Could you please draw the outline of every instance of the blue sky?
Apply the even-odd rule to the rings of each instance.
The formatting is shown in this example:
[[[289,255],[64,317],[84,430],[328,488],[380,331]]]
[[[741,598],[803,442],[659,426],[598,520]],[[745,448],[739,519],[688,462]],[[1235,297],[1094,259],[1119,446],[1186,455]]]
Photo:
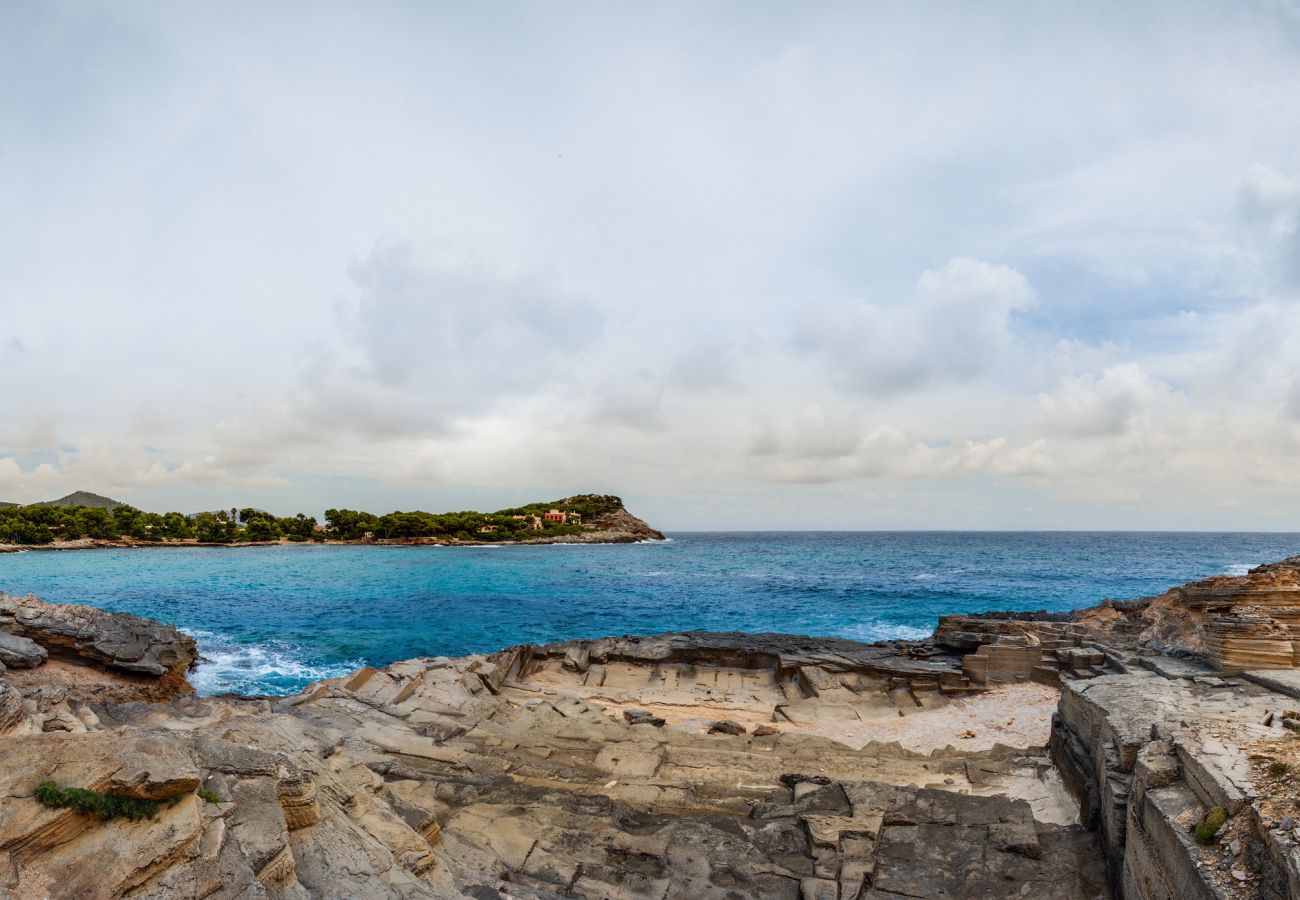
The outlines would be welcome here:
[[[1300,493],[1300,6],[1274,3],[727,4],[10,4],[0,9],[0,429],[0,499],[26,501],[91,488],[155,509],[255,504],[278,510],[489,507],[587,489],[616,492],[664,528],[1110,528],[1297,529]]]

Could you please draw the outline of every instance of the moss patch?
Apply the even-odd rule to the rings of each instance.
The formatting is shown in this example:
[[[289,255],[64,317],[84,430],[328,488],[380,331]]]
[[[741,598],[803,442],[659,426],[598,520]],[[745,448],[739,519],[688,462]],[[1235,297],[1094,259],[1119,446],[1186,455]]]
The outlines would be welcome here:
[[[1215,834],[1226,822],[1227,814],[1225,808],[1216,806],[1210,809],[1201,823],[1196,826],[1193,832],[1194,838],[1198,844],[1207,845],[1213,843]]]

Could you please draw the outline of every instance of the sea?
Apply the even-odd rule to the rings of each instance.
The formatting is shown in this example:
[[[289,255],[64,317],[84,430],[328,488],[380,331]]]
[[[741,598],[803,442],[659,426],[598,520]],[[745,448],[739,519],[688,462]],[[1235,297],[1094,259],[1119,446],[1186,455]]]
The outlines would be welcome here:
[[[196,638],[203,659],[190,678],[202,694],[290,695],[313,681],[413,657],[489,652],[519,643],[699,629],[837,636],[865,641],[927,637],[941,614],[1004,610],[1071,610],[1109,598],[1126,599],[1154,594],[1186,581],[1220,573],[1242,574],[1255,565],[1300,553],[1300,533],[892,532],[672,533],[668,540],[624,545],[577,545],[425,547],[293,545],[237,548],[149,548],[0,554],[0,591],[129,612],[178,626]]]

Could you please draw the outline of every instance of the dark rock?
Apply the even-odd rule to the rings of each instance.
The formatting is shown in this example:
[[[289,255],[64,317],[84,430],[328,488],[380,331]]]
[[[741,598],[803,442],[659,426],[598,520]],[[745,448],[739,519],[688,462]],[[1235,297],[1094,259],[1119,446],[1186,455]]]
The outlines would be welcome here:
[[[46,650],[38,644],[28,638],[6,633],[0,631],[0,664],[15,668],[34,668],[44,662],[48,655]]]
[[[723,720],[712,723],[709,727],[707,733],[714,734],[740,735],[745,734],[746,730],[744,726],[736,722],[729,720]]]
[[[645,710],[626,710],[623,714],[626,721],[632,725],[649,725],[660,728],[665,726],[666,720],[661,717],[656,716]]]

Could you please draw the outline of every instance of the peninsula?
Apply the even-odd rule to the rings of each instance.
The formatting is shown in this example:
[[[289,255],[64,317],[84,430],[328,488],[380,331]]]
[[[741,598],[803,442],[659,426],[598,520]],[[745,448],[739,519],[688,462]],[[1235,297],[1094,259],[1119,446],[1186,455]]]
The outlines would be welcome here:
[[[535,502],[490,513],[467,511],[438,513],[396,511],[381,515],[347,509],[326,509],[323,523],[302,513],[285,518],[251,507],[183,514],[179,512],[149,513],[100,495],[80,491],[59,500],[27,505],[0,503],[0,552],[28,549],[56,550],[151,546],[262,546],[282,543],[428,545],[583,543],[623,543],[665,539],[663,534],[627,511],[621,498],[612,495],[582,494],[548,502]]]
[[[1300,893],[1300,556],[1234,576],[1197,581],[1154,597],[1063,614],[1007,613],[944,617],[928,640],[875,643],[776,634],[684,633],[520,646],[484,655],[414,659],[315,683],[292,697],[195,696],[185,676],[199,658],[193,640],[168,625],[77,605],[0,595],[0,837],[0,894],[14,898],[548,898],[659,898],[825,900],[880,898],[1288,898]]]

